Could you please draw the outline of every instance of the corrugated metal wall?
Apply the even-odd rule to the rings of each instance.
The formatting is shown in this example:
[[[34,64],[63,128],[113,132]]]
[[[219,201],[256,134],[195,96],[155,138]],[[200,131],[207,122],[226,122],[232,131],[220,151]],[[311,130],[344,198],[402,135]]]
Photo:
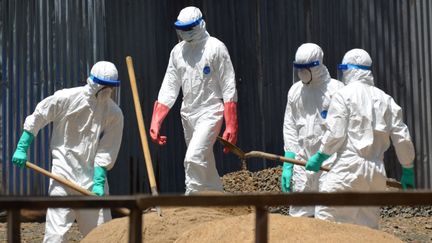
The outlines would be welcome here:
[[[104,57],[105,51],[104,6],[103,1],[71,1],[53,0],[49,1],[1,0],[1,32],[2,37],[0,62],[2,67],[2,121],[3,125],[2,134],[2,156],[4,160],[2,166],[3,172],[2,183],[5,194],[31,195],[46,194],[48,183],[47,178],[27,169],[21,170],[12,165],[11,158],[16,145],[22,132],[22,125],[26,116],[33,112],[37,102],[50,95],[59,89],[76,86],[84,82],[89,69],[94,62]],[[50,164],[49,148],[50,128],[48,127],[40,131],[31,147],[29,160],[45,168],[49,168]]]
[[[200,7],[205,15],[209,33],[223,41],[228,48],[235,68],[239,95],[239,147],[246,151],[259,150],[281,154],[283,149],[282,124],[287,92],[292,83],[291,64],[298,46],[305,42],[314,42],[320,45],[325,53],[325,61],[332,75],[336,76],[335,67],[341,60],[345,52],[352,48],[364,48],[370,53],[374,62],[373,70],[377,86],[393,96],[403,109],[405,118],[415,141],[417,182],[418,186],[430,188],[432,184],[430,163],[432,130],[429,126],[431,117],[430,87],[431,67],[431,3],[426,0],[399,0],[395,1],[377,0],[300,0],[288,1],[268,0],[172,1],[104,0],[88,4],[84,1],[52,1],[35,4],[43,20],[32,29],[24,27],[33,24],[16,17],[31,11],[17,13],[15,1],[1,0],[3,19],[2,57],[3,77],[12,88],[3,88],[3,134],[5,134],[3,155],[8,162],[20,133],[20,128],[26,114],[33,109],[36,102],[57,88],[52,85],[44,88],[45,93],[37,92],[39,96],[23,101],[17,99],[24,90],[15,87],[38,79],[29,73],[30,64],[36,55],[41,60],[51,60],[38,65],[39,69],[59,70],[44,80],[61,81],[82,79],[93,61],[104,56],[118,66],[122,81],[122,108],[125,115],[125,129],[119,158],[115,167],[110,174],[110,189],[115,194],[125,194],[137,192],[148,192],[147,179],[125,63],[125,56],[129,55],[133,57],[145,122],[148,129],[151,118],[152,108],[162,81],[170,51],[177,41],[172,25],[180,9],[191,4]],[[183,157],[186,150],[179,116],[180,98],[166,119],[162,131],[168,135],[168,144],[164,147],[150,146],[160,192],[182,192],[184,186]],[[69,50],[64,46],[53,45],[53,39],[62,42],[74,43],[76,36],[55,32],[55,26],[83,29],[85,38],[76,46],[70,46],[70,52],[77,52],[74,60],[70,54],[59,58],[61,51]],[[218,144],[214,147],[220,174],[240,170],[239,161],[232,155],[223,155]],[[400,178],[400,168],[392,150],[386,156],[386,167],[390,177]],[[276,164],[256,159],[249,162],[250,170],[257,170]],[[18,35],[33,36],[21,45],[27,53],[11,50],[8,45],[17,47],[21,40]],[[91,16],[101,16],[103,6],[105,10],[105,24],[92,22]],[[106,29],[106,36],[91,34],[90,25],[102,32]],[[13,169],[5,165],[6,182],[10,180]],[[25,104],[15,117],[11,115],[19,104]],[[32,149],[43,155],[46,147]],[[27,85],[36,89],[41,89],[36,85]],[[30,4],[19,0],[17,4]],[[47,144],[45,140],[36,144]],[[35,44],[44,48],[31,47]]]

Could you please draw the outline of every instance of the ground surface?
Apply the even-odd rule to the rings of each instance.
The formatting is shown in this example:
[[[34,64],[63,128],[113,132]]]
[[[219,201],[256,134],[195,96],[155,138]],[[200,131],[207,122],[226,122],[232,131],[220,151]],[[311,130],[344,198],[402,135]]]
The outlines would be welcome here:
[[[211,234],[207,233],[205,237],[210,242],[217,239],[223,242],[223,237],[229,235],[231,240],[250,241],[248,237],[252,237],[253,220],[250,215],[251,209],[245,207],[236,209],[218,208],[197,208],[193,209],[183,208],[169,208],[163,209],[164,217],[163,221],[154,213],[144,214],[144,237],[155,242],[172,242],[176,239],[180,242],[191,242],[193,235],[202,234],[216,227],[220,229]],[[389,238],[393,243],[396,239],[390,237],[395,236],[405,242],[432,242],[432,207],[384,207],[382,211],[381,232],[386,232],[390,234],[375,235],[383,242]],[[280,168],[275,168],[252,173],[245,170],[223,176],[225,191],[230,192],[275,192],[279,191]],[[318,228],[316,220],[306,219],[295,219],[285,216],[289,210],[285,207],[269,208],[271,213],[269,229],[270,235],[270,242],[278,242],[286,238],[274,238],[283,235],[286,230],[274,235],[280,224],[298,227],[302,225],[315,225],[313,231],[315,236]],[[127,242],[127,231],[126,220],[120,218],[112,221],[106,226],[102,226],[91,232],[83,242],[96,242],[94,236],[105,243],[112,242]],[[22,242],[41,242],[44,230],[43,218],[41,222],[23,223],[21,226]],[[82,240],[82,236],[75,224],[68,234],[68,242],[78,242]],[[6,223],[0,223],[0,242],[6,242]],[[371,242],[369,238],[357,238],[348,240],[355,242]],[[369,237],[380,231],[369,231],[361,236]],[[37,216],[24,212],[28,218],[35,220]],[[331,229],[331,225],[320,225],[326,229]],[[122,231],[112,231],[113,226],[116,229],[125,229]],[[355,231],[347,235],[356,236]],[[344,229],[345,234],[350,229]],[[201,226],[199,230],[194,226]],[[327,239],[318,239],[325,242]],[[234,213],[237,217],[232,217]],[[112,241],[107,239],[117,239]]]

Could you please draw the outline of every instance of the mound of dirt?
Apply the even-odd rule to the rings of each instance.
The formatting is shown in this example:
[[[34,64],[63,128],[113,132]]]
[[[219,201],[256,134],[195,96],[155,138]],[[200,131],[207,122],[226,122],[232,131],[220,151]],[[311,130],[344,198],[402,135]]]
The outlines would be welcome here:
[[[403,242],[392,235],[362,226],[347,224],[339,224],[315,219],[302,217],[298,218],[280,215],[281,214],[269,214],[269,221],[268,229],[269,237],[269,242],[327,242],[331,243],[336,242],[365,242],[387,243]],[[219,242],[217,243],[244,242],[254,242],[255,232],[255,214],[249,214],[205,223],[190,230],[181,236],[176,242],[179,243],[192,243],[196,242],[205,243]]]
[[[148,242],[254,242],[255,218],[250,207],[214,207],[210,208],[186,207],[162,208],[162,217],[158,216],[156,212],[151,212],[143,214],[143,241]],[[341,224],[308,218],[297,218],[286,216],[281,214],[287,214],[289,208],[282,206],[267,209],[271,212],[278,212],[279,214],[269,214],[269,242],[401,242],[398,238],[387,233],[362,226],[347,224]],[[281,166],[256,172],[240,171],[228,174],[222,178],[225,193],[280,192],[280,184]],[[113,220],[95,229],[84,238],[81,242],[101,242],[105,243],[116,242],[128,242],[128,217]],[[217,192],[209,192],[201,194],[212,194]]]
[[[148,242],[254,242],[255,214],[251,213],[250,208],[162,208],[163,217],[159,217],[156,212],[150,212],[143,215],[143,241]],[[360,226],[347,224],[340,224],[309,218],[297,218],[275,214],[269,214],[269,242],[276,242],[329,242],[402,242],[390,234]],[[128,242],[128,217],[113,220],[96,228],[87,235],[81,242],[99,242],[103,243],[120,242]]]
[[[231,208],[220,207],[218,208],[204,208],[196,207],[192,208],[184,207],[178,207],[176,208],[161,208],[163,217],[159,217],[156,212],[150,212],[143,215],[143,237],[146,242],[173,242],[185,232],[203,223],[243,214],[248,214],[252,211],[247,207]],[[98,227],[89,233],[81,242],[95,243],[99,242],[103,243],[118,242],[128,242],[128,220],[127,216],[122,218],[114,219]]]

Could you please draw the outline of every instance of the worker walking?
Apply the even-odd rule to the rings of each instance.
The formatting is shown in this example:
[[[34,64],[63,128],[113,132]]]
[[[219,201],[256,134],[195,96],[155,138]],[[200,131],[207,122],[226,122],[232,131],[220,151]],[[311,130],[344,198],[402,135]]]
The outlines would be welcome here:
[[[181,10],[174,25],[181,41],[171,51],[168,65],[157,100],[154,105],[150,131],[151,140],[162,146],[166,143],[166,136],[159,135],[161,124],[171,108],[174,104],[181,88],[183,93],[183,100],[181,110],[181,117],[187,149],[184,159],[186,194],[202,191],[222,191],[222,185],[220,177],[217,171],[213,151],[213,146],[222,126],[223,118],[225,118],[225,130],[222,137],[235,145],[237,138],[237,95],[234,71],[228,51],[224,44],[216,38],[210,36],[206,30],[206,24],[199,9],[191,6]],[[228,152],[225,147],[224,152]]]

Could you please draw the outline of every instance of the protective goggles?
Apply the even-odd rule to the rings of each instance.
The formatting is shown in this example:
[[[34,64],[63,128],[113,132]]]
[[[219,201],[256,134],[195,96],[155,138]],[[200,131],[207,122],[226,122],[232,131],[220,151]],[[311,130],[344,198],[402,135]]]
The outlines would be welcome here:
[[[294,62],[293,64],[294,68],[300,69],[311,68],[319,65],[321,63],[318,61],[314,61],[309,63],[303,64],[296,63]]]
[[[95,83],[102,85],[117,87],[120,86],[120,80],[108,80],[100,78],[98,78],[92,75],[91,74],[89,78]]]
[[[372,68],[369,66],[360,65],[350,64],[340,64],[337,66],[338,70],[343,70],[354,69],[369,70]]]
[[[185,22],[181,22],[183,21],[177,20],[174,24],[175,28],[179,30],[185,31],[189,31],[193,29],[196,26],[200,24],[203,18],[202,17],[196,20]]]
[[[344,78],[344,71],[355,69],[365,70],[367,71],[371,69],[371,66],[358,65],[354,64],[340,64],[338,65],[337,66],[337,79],[345,83],[346,83],[346,80]]]

